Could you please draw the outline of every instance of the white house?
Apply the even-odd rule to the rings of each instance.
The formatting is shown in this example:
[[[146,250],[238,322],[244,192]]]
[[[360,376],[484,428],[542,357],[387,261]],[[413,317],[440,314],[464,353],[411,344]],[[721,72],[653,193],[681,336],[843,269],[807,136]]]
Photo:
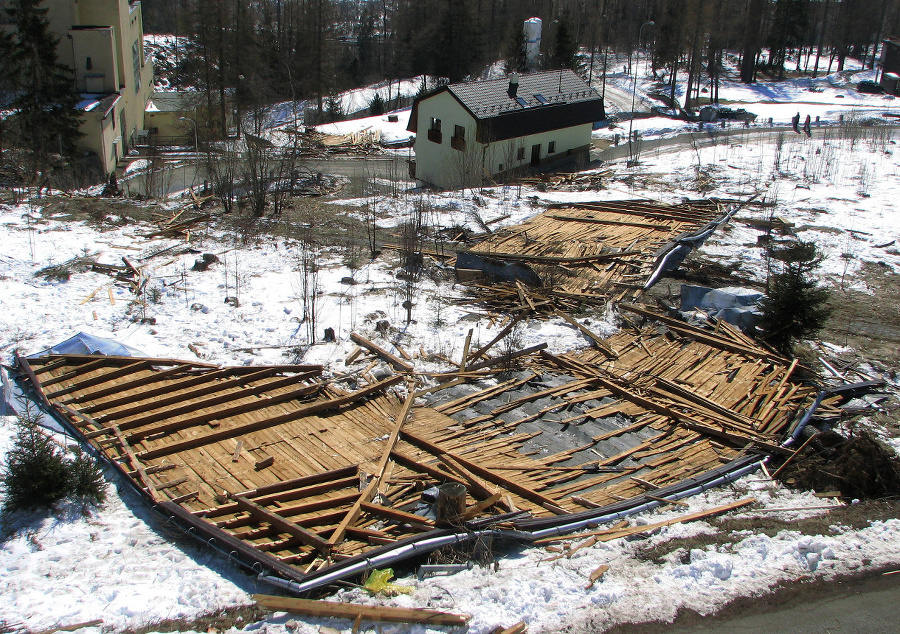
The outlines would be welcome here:
[[[416,133],[414,164],[410,166],[417,181],[444,188],[455,188],[488,182],[498,175],[532,166],[541,167],[557,162],[586,159],[590,145],[592,124],[605,118],[603,98],[571,70],[565,69],[522,75],[512,74],[507,78],[445,85],[416,99],[413,105],[407,130]]]

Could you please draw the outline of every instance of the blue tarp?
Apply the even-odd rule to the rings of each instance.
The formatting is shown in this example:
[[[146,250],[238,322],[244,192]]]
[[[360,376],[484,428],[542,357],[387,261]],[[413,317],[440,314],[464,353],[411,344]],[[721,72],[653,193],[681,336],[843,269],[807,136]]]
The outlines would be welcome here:
[[[143,357],[148,356],[136,349],[114,340],[90,335],[84,332],[80,332],[71,338],[40,352],[27,356],[31,358],[45,356],[51,354],[83,354],[113,356],[128,356]]]

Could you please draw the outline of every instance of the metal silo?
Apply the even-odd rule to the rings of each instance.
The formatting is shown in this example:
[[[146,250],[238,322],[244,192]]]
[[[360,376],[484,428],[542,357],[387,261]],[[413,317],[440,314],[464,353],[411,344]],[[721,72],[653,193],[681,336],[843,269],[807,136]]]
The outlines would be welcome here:
[[[532,17],[524,21],[524,32],[526,48],[526,60],[529,68],[537,68],[539,61],[542,24],[542,20],[537,17]]]

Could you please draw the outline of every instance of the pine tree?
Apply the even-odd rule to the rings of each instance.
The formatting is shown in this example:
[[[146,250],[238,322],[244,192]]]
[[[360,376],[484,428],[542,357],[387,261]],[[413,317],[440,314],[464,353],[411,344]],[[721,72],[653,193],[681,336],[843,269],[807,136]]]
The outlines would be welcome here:
[[[5,462],[0,470],[0,484],[5,495],[2,510],[6,513],[17,510],[51,506],[71,491],[70,474],[63,451],[53,440],[42,432],[38,424],[39,416],[33,409],[26,408],[17,421],[17,433],[12,448],[7,454]]]
[[[45,178],[52,161],[52,155],[71,156],[75,154],[75,144],[79,137],[80,114],[76,109],[79,99],[71,69],[59,63],[56,53],[58,41],[50,32],[46,9],[40,7],[40,0],[12,0],[6,8],[7,17],[17,25],[11,40],[12,56],[4,58],[4,64],[11,64],[13,95],[9,106],[13,113],[10,124],[18,145],[27,151],[31,161],[29,167],[40,178]]]
[[[826,304],[831,294],[827,288],[819,286],[814,276],[823,259],[814,243],[802,242],[772,254],[782,262],[782,270],[771,278],[767,296],[762,303],[762,314],[757,324],[762,330],[764,340],[786,355],[792,354],[794,343],[798,340],[811,337],[824,326],[831,310]]]
[[[385,110],[385,105],[384,100],[379,93],[376,92],[372,98],[369,105],[369,111],[370,115],[375,116],[383,114]]]
[[[517,72],[523,73],[528,71],[527,62],[526,42],[524,30],[521,24],[516,24],[508,41],[506,53],[505,69],[506,73]]]
[[[553,68],[568,68],[573,70],[577,70],[578,60],[577,54],[578,46],[566,22],[560,20],[557,27],[555,35],[551,63]]]

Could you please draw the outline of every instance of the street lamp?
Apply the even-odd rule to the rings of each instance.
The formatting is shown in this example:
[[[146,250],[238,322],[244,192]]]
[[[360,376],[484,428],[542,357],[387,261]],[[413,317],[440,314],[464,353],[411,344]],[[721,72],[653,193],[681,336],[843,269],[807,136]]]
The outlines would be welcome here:
[[[179,120],[188,121],[192,123],[193,127],[195,142],[195,152],[199,153],[198,133],[196,121],[192,118],[181,116],[183,117],[179,117]]]
[[[634,161],[632,151],[633,127],[633,123],[635,115],[636,98],[637,69],[639,58],[639,54],[636,54],[635,67],[633,74],[633,85],[632,104],[631,117],[629,123],[629,133],[628,137],[629,151],[629,166],[633,165]],[[655,25],[655,21],[648,21],[641,25],[639,31],[639,35],[637,53],[640,51],[642,38],[642,32],[645,27]]]
[[[198,133],[197,124],[195,120],[191,118],[182,116],[178,119],[192,123],[194,132],[195,146],[195,155],[199,156],[199,150]],[[193,171],[192,178],[192,183],[191,188],[193,188],[196,178],[197,167],[195,167]],[[183,186],[186,179],[184,174],[185,168],[182,168],[183,178]],[[199,160],[199,158],[195,160]]]

